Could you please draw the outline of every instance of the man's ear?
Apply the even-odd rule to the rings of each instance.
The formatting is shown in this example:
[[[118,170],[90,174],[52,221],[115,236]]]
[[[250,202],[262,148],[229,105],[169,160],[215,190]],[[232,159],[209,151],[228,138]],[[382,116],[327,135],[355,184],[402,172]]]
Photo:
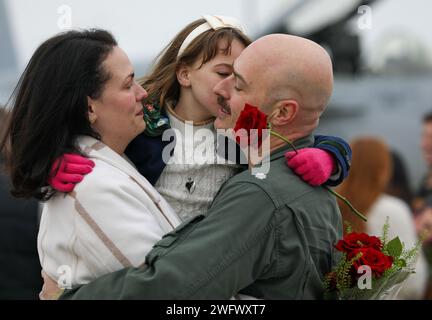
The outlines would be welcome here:
[[[297,101],[293,100],[282,100],[278,102],[274,108],[274,110],[269,117],[270,120],[273,125],[278,126],[282,126],[287,124],[293,121],[295,118],[298,112],[299,108]]]
[[[183,64],[179,66],[176,72],[177,79],[180,85],[184,87],[190,87],[190,85],[191,85],[189,76],[190,74],[190,70],[188,66],[184,64]]]
[[[89,97],[87,97],[88,111],[88,117],[91,124],[93,124],[96,122],[97,118],[96,109],[96,105],[94,102],[94,100]]]

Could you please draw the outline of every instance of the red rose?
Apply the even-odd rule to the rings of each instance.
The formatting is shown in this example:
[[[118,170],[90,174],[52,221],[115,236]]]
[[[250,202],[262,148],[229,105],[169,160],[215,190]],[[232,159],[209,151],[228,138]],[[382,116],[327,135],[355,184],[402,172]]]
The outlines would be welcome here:
[[[248,145],[256,146],[257,143],[259,147],[262,143],[262,130],[267,128],[267,116],[256,107],[246,103],[244,108],[241,112],[234,128],[234,132],[236,133],[236,139],[237,143],[241,145],[241,147],[245,147],[242,143],[241,134],[237,131],[244,128],[247,132],[248,137],[247,141]],[[257,132],[251,132],[251,129],[257,129]]]
[[[353,265],[356,271],[357,271],[360,266],[364,265],[370,267],[372,272],[375,277],[379,277],[388,269],[392,267],[393,261],[393,257],[385,255],[382,252],[372,248],[362,248],[353,251],[349,254],[347,258],[350,259],[354,258],[357,254],[362,253],[361,257],[354,261]]]
[[[353,232],[344,236],[343,240],[339,240],[335,247],[339,251],[349,254],[354,250],[365,248],[372,248],[381,251],[383,246],[382,242],[379,238],[374,236],[370,236],[365,233],[357,233]]]

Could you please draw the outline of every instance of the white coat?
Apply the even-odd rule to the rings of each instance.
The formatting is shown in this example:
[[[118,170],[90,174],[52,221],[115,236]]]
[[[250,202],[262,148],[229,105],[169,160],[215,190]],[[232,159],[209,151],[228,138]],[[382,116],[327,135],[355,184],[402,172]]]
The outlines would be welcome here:
[[[58,193],[44,205],[38,237],[38,249],[42,268],[49,276],[66,288],[79,284],[85,284],[105,274],[130,266],[138,266],[144,263],[146,255],[157,241],[165,234],[171,231],[180,223],[180,219],[168,204],[145,178],[141,176],[131,163],[101,142],[91,137],[83,136],[78,139],[79,147],[96,164],[92,172],[86,176],[83,181],[76,186],[74,192],[67,194]]]

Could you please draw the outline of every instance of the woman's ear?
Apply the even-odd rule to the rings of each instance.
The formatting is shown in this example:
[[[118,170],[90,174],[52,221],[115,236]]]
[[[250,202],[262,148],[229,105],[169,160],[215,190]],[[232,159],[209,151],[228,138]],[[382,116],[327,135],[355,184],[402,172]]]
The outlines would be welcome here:
[[[87,97],[88,111],[88,117],[91,124],[93,124],[95,123],[97,118],[96,109],[95,105],[94,100],[89,97]]]
[[[278,104],[274,107],[274,111],[270,114],[269,119],[273,125],[278,126],[282,126],[292,122],[295,118],[298,112],[299,108],[297,101],[293,100],[282,100],[276,103]]]
[[[190,87],[191,84],[189,76],[190,73],[188,72],[190,71],[188,66],[184,64],[183,64],[179,66],[176,72],[177,79],[180,85],[184,87]]]

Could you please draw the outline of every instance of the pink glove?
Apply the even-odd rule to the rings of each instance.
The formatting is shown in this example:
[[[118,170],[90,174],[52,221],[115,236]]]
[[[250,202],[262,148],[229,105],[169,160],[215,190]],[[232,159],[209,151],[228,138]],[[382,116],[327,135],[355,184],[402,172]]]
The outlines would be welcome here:
[[[56,160],[53,165],[51,169],[51,176],[48,182],[54,189],[60,192],[65,192],[65,193],[73,191],[75,185],[83,180],[84,176],[92,171],[95,164],[93,161],[81,156],[77,154],[65,154]]]
[[[287,165],[306,182],[313,186],[317,186],[321,185],[328,180],[336,165],[332,155],[328,152],[317,148],[306,148],[298,150],[298,155],[293,150],[284,154],[287,161]]]

